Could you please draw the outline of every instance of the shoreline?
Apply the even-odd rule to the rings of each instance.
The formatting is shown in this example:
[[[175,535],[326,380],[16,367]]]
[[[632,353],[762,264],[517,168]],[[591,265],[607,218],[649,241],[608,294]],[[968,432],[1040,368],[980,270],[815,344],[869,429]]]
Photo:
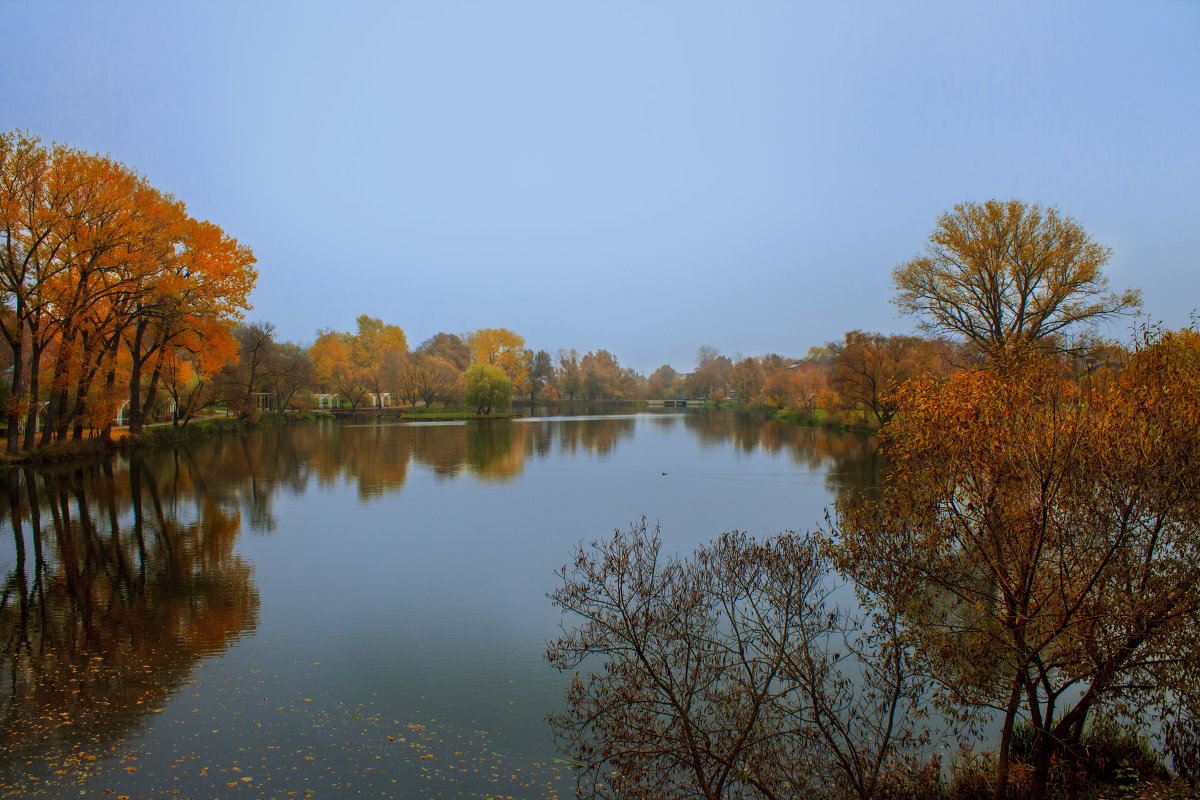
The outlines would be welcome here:
[[[278,426],[362,418],[403,423],[511,420],[525,416],[515,411],[481,415],[471,411],[415,412],[411,409],[343,409],[341,413],[318,409],[293,413],[273,412],[246,419],[211,417],[191,421],[183,425],[164,423],[149,426],[140,434],[124,434],[107,442],[97,438],[57,442],[17,454],[0,453],[0,472],[19,467],[59,466],[103,457],[114,453],[136,449],[174,444],[214,436],[247,432]],[[708,408],[763,414],[774,420],[795,426],[816,428],[842,434],[876,435],[880,427],[867,422],[852,422],[823,416],[824,412],[815,413],[788,409],[776,409],[763,405],[723,401]],[[593,404],[647,406],[646,400],[559,401],[554,407]]]
[[[328,411],[314,410],[295,413],[269,413],[246,419],[211,417],[179,425],[166,423],[149,426],[140,434],[124,434],[107,442],[97,437],[53,443],[16,454],[0,453],[0,472],[13,468],[58,466],[99,458],[119,452],[173,444],[232,433],[244,433],[279,426],[306,424],[349,418],[387,419],[400,423],[408,423],[508,419],[521,417],[516,412],[481,415],[470,412],[420,413],[411,415],[399,414],[372,414],[369,409],[350,415],[336,415]]]

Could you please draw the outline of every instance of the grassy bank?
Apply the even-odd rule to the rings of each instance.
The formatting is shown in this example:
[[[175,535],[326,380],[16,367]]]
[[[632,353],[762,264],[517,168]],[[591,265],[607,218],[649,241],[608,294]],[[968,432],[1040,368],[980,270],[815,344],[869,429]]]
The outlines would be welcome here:
[[[759,413],[769,418],[783,422],[802,426],[822,428],[828,430],[847,433],[872,434],[878,432],[879,428],[878,424],[862,419],[861,415],[842,412],[830,412],[824,409],[809,410],[790,408],[776,408],[760,403],[743,403],[735,401],[721,401],[717,406],[726,409],[733,409]]]

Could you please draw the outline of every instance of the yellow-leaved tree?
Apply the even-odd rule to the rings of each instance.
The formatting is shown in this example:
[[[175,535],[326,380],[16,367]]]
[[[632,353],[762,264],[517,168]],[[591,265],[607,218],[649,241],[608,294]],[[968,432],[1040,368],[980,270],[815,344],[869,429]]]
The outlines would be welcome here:
[[[895,301],[902,312],[921,317],[923,326],[934,333],[960,336],[986,354],[996,355],[1017,346],[1066,347],[1069,333],[1140,306],[1140,293],[1132,290],[1112,294],[1102,270],[1112,254],[1110,249],[1095,243],[1076,221],[1055,209],[1015,200],[989,200],[985,204],[963,203],[941,217],[927,244],[926,252],[895,268],[892,279],[899,293]]]

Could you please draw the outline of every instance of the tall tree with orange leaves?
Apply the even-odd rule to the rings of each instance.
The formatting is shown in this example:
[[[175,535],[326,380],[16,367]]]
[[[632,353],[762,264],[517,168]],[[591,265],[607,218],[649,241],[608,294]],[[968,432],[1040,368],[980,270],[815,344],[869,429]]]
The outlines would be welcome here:
[[[13,351],[12,398],[6,411],[9,453],[23,446],[33,448],[37,429],[41,427],[41,443],[65,439],[73,425],[75,439],[82,436],[85,428],[102,429],[111,421],[112,402],[90,405],[96,397],[112,397],[119,371],[128,382],[135,425],[152,401],[166,347],[175,339],[214,325],[233,326],[248,306],[248,294],[256,277],[253,255],[210,223],[190,219],[181,203],[151,187],[145,179],[119,162],[62,145],[43,146],[32,134],[0,132],[0,295],[13,312],[0,320],[0,333]],[[43,386],[43,367],[51,370],[48,385]],[[148,377],[141,372],[148,363],[153,370]]]

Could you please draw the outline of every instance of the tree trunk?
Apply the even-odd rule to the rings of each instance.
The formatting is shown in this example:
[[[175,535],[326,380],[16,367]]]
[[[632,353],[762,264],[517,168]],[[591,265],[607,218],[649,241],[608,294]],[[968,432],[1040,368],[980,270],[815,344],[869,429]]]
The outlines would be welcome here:
[[[152,372],[140,416],[143,423],[151,411],[156,400],[161,372],[161,358],[156,363]]]
[[[1005,800],[1007,793],[1011,759],[1011,745],[1016,713],[1019,707],[1021,683],[1014,681],[1012,693],[1007,707],[1001,735],[1000,747],[997,759],[995,777],[995,785],[993,795],[994,800]]]
[[[23,374],[23,348],[22,343],[19,339],[11,343],[14,360],[9,404],[5,411],[7,434],[6,450],[10,454],[17,454],[20,450],[19,414],[18,409],[23,398],[22,388]]]
[[[74,325],[64,325],[59,342],[59,349],[50,386],[50,393],[42,430],[41,445],[44,446],[50,443],[58,432],[60,419],[65,412],[67,400],[67,383],[72,352],[74,348],[78,333]],[[65,437],[65,429],[60,440]]]
[[[1053,761],[1056,748],[1048,730],[1037,730],[1035,735],[1033,765],[1033,769],[1031,777],[1030,796],[1031,800],[1044,800],[1047,792],[1049,776]]]
[[[144,361],[144,356],[141,351],[141,342],[145,329],[145,322],[140,320],[135,324],[133,337],[129,344],[129,348],[131,356],[131,369],[129,383],[129,412],[128,429],[131,434],[140,434],[143,429],[144,418],[141,397],[141,371]]]
[[[28,397],[29,408],[28,408],[23,449],[31,452],[36,442],[36,434],[38,406],[41,347],[34,341],[31,342],[29,388]]]

